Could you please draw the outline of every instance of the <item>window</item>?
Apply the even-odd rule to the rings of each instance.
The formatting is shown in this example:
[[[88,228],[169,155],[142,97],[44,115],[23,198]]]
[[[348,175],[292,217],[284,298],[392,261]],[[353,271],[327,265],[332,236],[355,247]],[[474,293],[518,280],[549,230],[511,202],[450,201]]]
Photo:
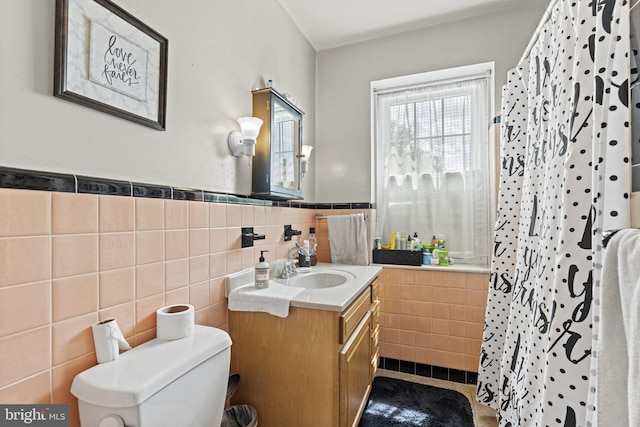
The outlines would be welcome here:
[[[422,241],[431,241],[432,235],[444,239],[450,256],[461,262],[488,264],[489,258],[489,121],[491,105],[491,63],[441,72],[429,73],[385,80],[372,83],[372,92],[374,125],[373,131],[376,179],[377,232],[388,243],[391,231],[406,234],[417,232]]]

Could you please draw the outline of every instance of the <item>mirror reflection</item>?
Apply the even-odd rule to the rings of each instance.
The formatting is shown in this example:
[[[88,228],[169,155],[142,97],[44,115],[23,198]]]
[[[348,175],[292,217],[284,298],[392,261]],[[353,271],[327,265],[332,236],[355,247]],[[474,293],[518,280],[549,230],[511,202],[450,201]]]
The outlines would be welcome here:
[[[298,156],[297,149],[299,146],[299,122],[285,106],[278,99],[274,104],[274,120],[272,132],[272,163],[274,184],[287,189],[298,189],[297,178],[299,174],[298,169]]]

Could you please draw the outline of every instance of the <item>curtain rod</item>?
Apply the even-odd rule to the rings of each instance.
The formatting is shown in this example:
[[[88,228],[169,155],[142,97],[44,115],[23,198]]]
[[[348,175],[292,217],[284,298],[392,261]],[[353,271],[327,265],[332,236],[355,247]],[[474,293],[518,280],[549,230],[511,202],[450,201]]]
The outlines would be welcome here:
[[[491,70],[485,70],[487,71],[451,78],[444,78],[436,80],[427,81],[427,82],[410,83],[405,85],[381,88],[373,88],[371,91],[377,95],[384,95],[397,92],[399,93],[408,90],[414,89],[431,88],[444,85],[485,79],[491,77]]]
[[[519,60],[518,65],[526,59],[530,53],[534,45],[538,38],[540,32],[543,26],[544,26],[551,16],[551,12],[558,0],[551,0],[547,6],[543,15],[523,54]]]

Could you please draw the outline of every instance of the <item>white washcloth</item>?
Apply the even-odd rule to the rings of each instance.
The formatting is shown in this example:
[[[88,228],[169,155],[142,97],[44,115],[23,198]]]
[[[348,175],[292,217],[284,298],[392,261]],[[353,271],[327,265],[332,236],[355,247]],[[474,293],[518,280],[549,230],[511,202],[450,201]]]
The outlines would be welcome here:
[[[640,229],[626,229],[616,233],[609,242],[604,254],[601,289],[601,316],[598,330],[599,340],[597,356],[597,396],[596,407],[599,426],[634,427],[640,426],[640,350]]]
[[[336,215],[327,217],[328,227],[328,235],[330,244],[331,258],[332,263],[355,265],[369,265],[369,253],[366,222],[363,214],[353,214],[351,215]]]
[[[278,317],[286,318],[289,313],[290,301],[305,289],[283,285],[270,280],[268,288],[258,289],[252,284],[243,286],[230,292],[228,299],[228,309],[234,311],[250,311],[265,312]]]

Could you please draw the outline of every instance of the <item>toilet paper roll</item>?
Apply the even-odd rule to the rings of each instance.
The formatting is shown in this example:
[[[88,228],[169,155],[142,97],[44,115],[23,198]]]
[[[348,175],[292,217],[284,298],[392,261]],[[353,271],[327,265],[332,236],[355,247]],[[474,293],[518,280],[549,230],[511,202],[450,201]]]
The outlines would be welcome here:
[[[92,330],[97,360],[98,363],[104,363],[114,360],[119,356],[120,350],[128,350],[132,348],[125,339],[115,319],[109,319],[92,325]]]
[[[193,332],[195,315],[194,307],[189,304],[180,304],[168,306],[158,309],[156,313],[157,321],[157,338],[161,340],[174,340],[183,338],[189,336]]]

